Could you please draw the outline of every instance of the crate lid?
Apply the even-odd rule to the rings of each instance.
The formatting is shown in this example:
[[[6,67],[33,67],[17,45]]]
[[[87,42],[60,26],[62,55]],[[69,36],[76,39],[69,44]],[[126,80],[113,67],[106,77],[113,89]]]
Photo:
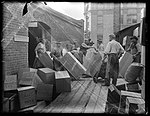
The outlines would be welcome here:
[[[52,69],[48,68],[40,68],[37,70],[39,70],[46,73],[49,72],[56,72]]]
[[[70,76],[68,72],[66,71],[58,71],[56,72],[55,73],[55,78],[58,79],[66,78],[70,78]]]
[[[141,98],[141,94],[139,93],[126,91],[121,90],[121,95],[128,96],[136,97],[137,98]]]
[[[34,89],[36,88],[32,86],[28,86],[26,87],[20,87],[16,89],[19,91],[21,91],[29,89]]]
[[[127,97],[127,99],[129,102],[130,103],[140,104],[144,104],[145,102],[143,99],[131,97]]]

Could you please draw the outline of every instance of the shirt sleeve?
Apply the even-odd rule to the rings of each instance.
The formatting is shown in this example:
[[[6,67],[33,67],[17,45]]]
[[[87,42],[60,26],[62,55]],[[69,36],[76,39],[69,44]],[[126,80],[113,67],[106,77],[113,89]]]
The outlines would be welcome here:
[[[106,54],[108,54],[110,51],[110,43],[108,43],[104,52]]]
[[[138,52],[141,52],[141,46],[138,42],[136,45]]]

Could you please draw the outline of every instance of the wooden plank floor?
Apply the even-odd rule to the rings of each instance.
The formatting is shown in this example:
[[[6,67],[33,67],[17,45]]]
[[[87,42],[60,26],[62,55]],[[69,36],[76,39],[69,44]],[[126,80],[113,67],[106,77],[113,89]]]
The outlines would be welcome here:
[[[62,93],[53,101],[49,104],[47,105],[44,103],[42,103],[40,107],[39,105],[38,108],[35,108],[34,112],[49,113],[104,113],[105,111],[105,109],[107,98],[108,87],[104,86],[100,86],[102,85],[99,83],[95,84],[92,79],[93,78],[84,78],[86,79],[82,79],[79,81],[72,81],[71,84],[71,92],[66,92]]]

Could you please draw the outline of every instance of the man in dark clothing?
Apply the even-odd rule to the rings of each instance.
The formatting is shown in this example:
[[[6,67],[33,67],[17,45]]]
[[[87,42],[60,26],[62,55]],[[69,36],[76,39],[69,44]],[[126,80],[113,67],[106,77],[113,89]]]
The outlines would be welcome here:
[[[133,62],[137,62],[140,63],[141,61],[141,45],[137,42],[138,40],[139,39],[135,36],[134,36],[130,38],[131,42],[129,47],[127,51],[129,51],[133,56]]]

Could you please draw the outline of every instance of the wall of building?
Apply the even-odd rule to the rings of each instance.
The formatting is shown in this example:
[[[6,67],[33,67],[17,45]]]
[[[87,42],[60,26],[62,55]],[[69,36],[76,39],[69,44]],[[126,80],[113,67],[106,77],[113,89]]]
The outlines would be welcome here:
[[[22,26],[22,22],[23,22],[21,14],[23,6],[23,4],[17,3],[14,4],[10,3],[4,3],[3,8],[3,40],[2,44],[3,50],[3,61],[5,61],[5,69],[6,75],[12,74],[16,74],[18,70],[19,69],[24,67],[28,67],[28,52],[27,54],[28,48],[28,42],[26,41],[21,41],[21,39],[22,37],[26,39],[27,41],[28,37],[28,29]],[[18,41],[19,38],[20,41]],[[17,36],[17,40],[16,39]]]
[[[97,34],[99,39],[100,36],[100,38],[102,37],[105,48],[107,43],[108,43],[109,39],[108,35],[112,33],[115,33],[124,28],[128,26],[133,25],[133,23],[129,24],[127,24],[128,15],[132,14],[136,14],[137,16],[137,23],[140,22],[140,10],[145,6],[142,4],[126,4],[102,3],[90,3],[88,13],[87,15],[89,16],[89,28],[91,32],[91,36],[90,36],[93,41],[97,44],[96,38],[97,40]],[[101,24],[99,24],[99,23],[101,19]],[[121,25],[121,21],[123,22]],[[97,46],[96,44],[95,46]],[[120,10],[121,9],[123,10]]]

